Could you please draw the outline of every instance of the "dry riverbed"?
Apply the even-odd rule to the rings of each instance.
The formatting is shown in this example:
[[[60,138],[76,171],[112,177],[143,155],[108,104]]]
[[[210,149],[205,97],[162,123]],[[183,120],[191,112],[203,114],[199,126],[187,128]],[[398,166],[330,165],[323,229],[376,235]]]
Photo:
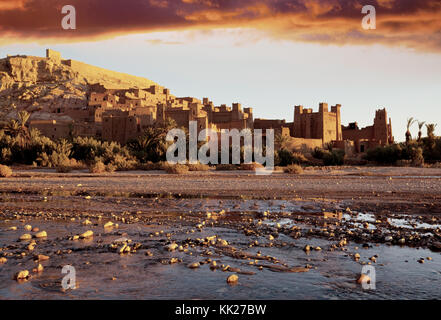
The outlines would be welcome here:
[[[441,169],[352,167],[348,168],[309,170],[300,176],[277,173],[270,176],[258,176],[251,172],[194,172],[184,175],[167,175],[160,172],[119,172],[107,175],[94,175],[84,172],[61,174],[48,170],[31,170],[15,171],[15,177],[0,180],[0,298],[34,299],[41,298],[110,299],[114,298],[179,299],[317,299],[346,298],[350,299],[441,298],[438,284],[441,278]],[[364,290],[357,280],[362,269],[366,264],[375,267],[375,290]],[[77,289],[62,290],[62,268],[65,264],[75,266]]]

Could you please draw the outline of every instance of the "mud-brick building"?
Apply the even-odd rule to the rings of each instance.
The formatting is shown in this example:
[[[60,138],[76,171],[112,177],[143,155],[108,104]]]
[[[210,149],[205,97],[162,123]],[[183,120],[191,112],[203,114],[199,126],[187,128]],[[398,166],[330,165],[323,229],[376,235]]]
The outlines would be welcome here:
[[[289,124],[287,124],[285,120],[277,119],[264,119],[256,118],[254,121],[254,129],[259,129],[263,130],[264,135],[265,134],[265,130],[269,129],[273,129],[275,135],[280,135],[289,137],[290,135],[290,129]]]
[[[392,135],[392,130],[391,119],[388,118],[386,109],[382,109],[380,110],[376,110],[376,114],[374,120],[374,125],[363,128],[359,128],[357,122],[349,123],[349,125],[342,127],[343,140],[349,140],[354,141],[354,146],[357,152],[365,152],[369,149],[382,145],[382,146],[394,143],[394,138]]]
[[[203,100],[203,109],[207,114],[208,118],[208,122],[214,125],[218,130],[227,129],[229,130],[234,129],[242,130],[247,128],[252,129],[254,124],[253,117],[253,108],[244,108],[242,111],[242,107],[240,103],[233,103],[231,108],[224,104],[220,106],[214,106],[214,104],[205,97]]]
[[[41,134],[47,137],[52,139],[56,139],[67,138],[73,131],[73,121],[59,120],[31,120],[29,123],[29,127],[30,129],[34,128],[39,130]]]
[[[315,139],[321,139],[323,144],[329,143],[333,141],[338,141],[342,139],[341,114],[340,116],[341,105],[339,104],[331,107],[331,111],[328,110],[328,103],[319,103],[319,112],[313,112],[312,109],[304,109],[303,106],[295,106],[294,119],[292,130],[292,134],[294,138]]]
[[[108,112],[103,115],[102,126],[102,138],[107,141],[111,141],[118,142],[121,144],[125,144],[130,140],[135,138],[141,134],[140,118],[130,113],[130,111],[113,110]]]

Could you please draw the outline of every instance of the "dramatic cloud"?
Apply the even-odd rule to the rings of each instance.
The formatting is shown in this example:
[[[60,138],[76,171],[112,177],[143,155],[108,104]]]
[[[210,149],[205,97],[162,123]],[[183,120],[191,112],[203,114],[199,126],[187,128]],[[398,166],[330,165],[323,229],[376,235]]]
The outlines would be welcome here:
[[[132,33],[189,29],[240,28],[254,28],[265,32],[272,37],[294,41],[315,42],[327,44],[383,44],[409,47],[427,51],[441,51],[441,0],[435,0],[297,0],[113,0],[84,0],[78,1],[56,0],[0,0],[0,20],[1,42],[14,42],[18,40],[65,41],[76,41],[91,40]],[[61,25],[61,8],[68,4],[74,5],[77,12],[77,30],[62,30]],[[377,12],[377,30],[363,30],[361,26],[362,15],[361,8],[366,4],[375,5]]]

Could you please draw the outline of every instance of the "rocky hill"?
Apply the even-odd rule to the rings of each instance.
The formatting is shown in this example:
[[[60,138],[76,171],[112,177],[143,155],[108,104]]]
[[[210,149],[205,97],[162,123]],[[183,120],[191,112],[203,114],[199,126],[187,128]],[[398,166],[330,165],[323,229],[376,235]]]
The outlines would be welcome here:
[[[143,78],[104,69],[73,60],[63,60],[60,54],[51,50],[47,50],[46,57],[22,56],[9,56],[0,60],[0,121],[15,117],[17,110],[26,110],[32,113],[31,118],[45,118],[49,117],[48,111],[56,107],[60,107],[75,100],[76,104],[87,106],[87,98],[90,91],[90,85],[99,83],[107,88],[117,89],[140,88],[148,88],[152,85],[157,85],[153,81]]]

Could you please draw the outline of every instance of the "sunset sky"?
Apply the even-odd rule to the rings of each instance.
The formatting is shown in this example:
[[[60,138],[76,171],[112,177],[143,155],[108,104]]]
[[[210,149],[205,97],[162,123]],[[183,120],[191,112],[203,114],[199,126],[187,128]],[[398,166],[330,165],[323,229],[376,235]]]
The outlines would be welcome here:
[[[357,121],[362,126],[371,125],[376,109],[386,107],[392,120],[395,138],[400,141],[404,139],[406,118],[411,116],[423,121],[438,123],[436,134],[441,134],[441,1],[437,0],[241,0],[75,0],[0,0],[0,56],[15,54],[44,55],[44,49],[49,47],[62,52],[63,57],[70,58],[109,69],[146,77],[170,89],[177,96],[209,97],[216,104],[237,102],[253,107],[255,118],[282,118],[292,122],[294,105],[300,104],[317,110],[319,102],[342,103],[342,123]],[[61,26],[61,8],[68,4],[74,5],[77,13],[77,30],[63,30]],[[377,13],[377,30],[363,30],[361,8],[365,5],[375,5]],[[415,124],[412,135],[418,132]]]

